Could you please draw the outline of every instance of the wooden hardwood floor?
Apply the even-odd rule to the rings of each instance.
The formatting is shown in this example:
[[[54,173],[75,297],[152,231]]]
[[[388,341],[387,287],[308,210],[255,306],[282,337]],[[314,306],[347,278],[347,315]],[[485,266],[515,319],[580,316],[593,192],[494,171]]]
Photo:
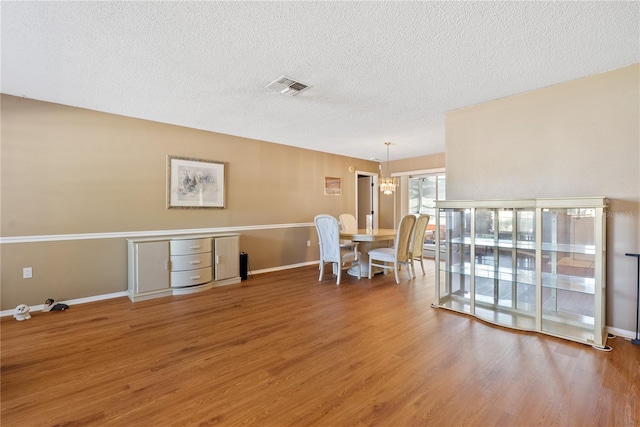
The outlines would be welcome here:
[[[197,294],[132,303],[126,298],[73,306],[67,312],[33,313],[32,319],[20,323],[6,316],[1,323],[1,426],[19,426],[426,426],[519,426],[538,425],[577,426],[638,426],[640,422],[640,348],[619,337],[609,341],[613,352],[600,352],[587,346],[534,333],[514,332],[448,311],[429,307],[434,298],[432,261],[426,276],[409,282],[404,273],[398,286],[391,275],[359,280],[347,276],[338,288],[329,274],[318,283],[316,266],[259,275],[242,283]]]

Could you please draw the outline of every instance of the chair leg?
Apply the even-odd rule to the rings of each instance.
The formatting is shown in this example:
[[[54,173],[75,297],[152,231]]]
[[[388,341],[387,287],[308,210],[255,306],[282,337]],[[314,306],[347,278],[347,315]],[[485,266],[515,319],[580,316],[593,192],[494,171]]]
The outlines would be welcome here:
[[[336,285],[338,285],[340,284],[342,269],[342,265],[339,263],[335,263],[337,264],[334,264],[337,269],[337,280]]]
[[[424,267],[423,261],[423,257],[420,257],[420,263],[423,274],[424,276],[426,273]]]
[[[368,278],[371,279],[372,277],[372,260],[370,256],[368,266]]]
[[[323,280],[322,279],[323,274],[324,270],[324,263],[321,259],[320,264],[319,281]]]
[[[361,279],[362,274],[361,269],[361,265],[360,260],[356,260],[355,262],[357,263],[358,269],[358,279]]]
[[[399,266],[397,263],[394,263],[394,271],[396,283],[399,284],[399,278],[398,274]]]

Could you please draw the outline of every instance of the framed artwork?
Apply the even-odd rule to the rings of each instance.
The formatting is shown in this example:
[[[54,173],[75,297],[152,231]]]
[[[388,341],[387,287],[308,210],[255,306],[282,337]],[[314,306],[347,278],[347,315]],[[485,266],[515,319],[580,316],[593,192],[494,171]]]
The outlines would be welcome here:
[[[341,178],[337,177],[324,177],[324,195],[341,195]]]
[[[225,208],[225,166],[224,162],[173,156],[167,156],[167,208],[179,208],[183,209],[194,208]]]

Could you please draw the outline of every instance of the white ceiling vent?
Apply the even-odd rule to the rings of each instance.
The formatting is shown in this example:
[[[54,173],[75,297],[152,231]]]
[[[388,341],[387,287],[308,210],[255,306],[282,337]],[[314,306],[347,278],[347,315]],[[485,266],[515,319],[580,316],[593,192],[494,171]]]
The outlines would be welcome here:
[[[286,76],[282,76],[277,79],[266,86],[266,88],[272,89],[286,95],[294,96],[306,90],[312,86],[300,82]]]

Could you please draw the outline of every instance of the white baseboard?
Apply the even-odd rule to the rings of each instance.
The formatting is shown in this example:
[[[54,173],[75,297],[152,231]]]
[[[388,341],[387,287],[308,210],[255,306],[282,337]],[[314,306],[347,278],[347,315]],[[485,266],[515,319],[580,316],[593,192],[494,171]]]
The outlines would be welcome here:
[[[74,305],[98,301],[120,297],[127,297],[128,293],[125,291],[119,292],[108,294],[99,295],[75,299],[62,301],[56,301],[56,303],[61,303],[69,305]],[[9,316],[14,314],[15,309],[6,310],[0,311],[0,317]],[[40,311],[44,308],[44,304],[40,304],[38,305],[30,306],[30,311]]]
[[[120,297],[128,297],[128,291],[119,292],[108,294],[98,295],[94,296],[63,301],[56,301],[56,303],[63,303],[69,305],[74,305],[98,301]],[[276,271],[291,269],[311,265],[318,264],[319,261],[310,261],[310,262],[288,265],[254,271],[250,274],[258,274]],[[0,317],[11,316],[15,313],[15,309],[6,310],[0,311]],[[40,304],[38,305],[30,306],[30,310],[34,312],[37,311],[42,311],[44,304]]]
[[[611,334],[629,339],[634,339],[636,335],[634,331],[630,331],[612,327],[611,326],[607,326],[606,328],[607,332]]]
[[[258,274],[270,272],[279,271],[290,269],[307,266],[312,265],[319,264],[319,260],[315,260],[317,261],[312,261],[303,263],[288,265],[270,268],[258,270],[249,273],[254,274]]]

